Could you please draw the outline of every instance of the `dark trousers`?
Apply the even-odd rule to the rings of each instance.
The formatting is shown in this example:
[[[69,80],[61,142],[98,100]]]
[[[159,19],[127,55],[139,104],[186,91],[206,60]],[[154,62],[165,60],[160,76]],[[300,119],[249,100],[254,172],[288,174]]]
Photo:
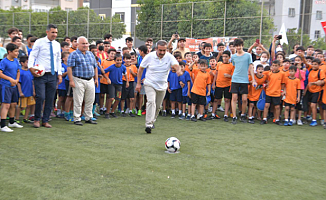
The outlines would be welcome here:
[[[45,76],[39,77],[34,77],[34,84],[36,96],[35,115],[35,121],[39,121],[41,119],[41,115],[43,108],[43,103],[45,100],[44,107],[43,115],[42,119],[42,123],[45,123],[49,121],[50,114],[53,107],[54,96],[56,92],[57,79],[56,75],[53,75],[49,73],[47,73],[43,75]]]

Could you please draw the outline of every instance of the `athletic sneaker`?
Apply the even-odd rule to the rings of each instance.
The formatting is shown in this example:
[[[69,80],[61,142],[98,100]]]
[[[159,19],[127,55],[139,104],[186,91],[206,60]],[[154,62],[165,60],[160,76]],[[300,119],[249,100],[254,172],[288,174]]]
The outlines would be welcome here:
[[[326,129],[326,125],[324,123],[323,128]]]
[[[100,115],[100,114],[94,111],[94,115],[97,117],[101,116]]]
[[[246,116],[245,115],[241,115],[240,117],[240,121],[244,123],[247,123],[246,118]]]
[[[307,121],[312,121],[312,117],[310,116],[308,116],[306,117]]]
[[[301,125],[299,126],[303,125],[303,124],[301,120],[297,120],[297,125]]]
[[[106,119],[110,119],[110,115],[106,113],[105,112],[105,117]]]
[[[288,126],[292,126],[293,124],[293,122],[291,121],[289,121]]]
[[[175,114],[172,113],[171,116],[172,120],[173,119],[175,118]]]
[[[225,111],[222,106],[221,106],[216,109],[219,111],[224,112]]]
[[[324,120],[320,120],[320,124],[323,125],[324,125]]]
[[[32,123],[32,121],[28,119],[23,119],[23,122],[26,123]]]
[[[124,112],[122,112],[121,115],[122,117],[126,117],[126,113]]]
[[[146,133],[149,134],[151,133],[151,127],[146,127],[145,130]]]
[[[167,116],[167,112],[166,111],[162,111],[162,116],[165,117]]]
[[[267,121],[265,120],[261,120],[260,124],[262,125],[267,124]]]
[[[232,118],[232,124],[235,124],[233,125],[237,124],[237,118]]]
[[[142,115],[146,115],[146,110],[142,111],[144,112],[141,112]]]
[[[283,125],[285,126],[289,126],[289,122],[287,121],[285,121]]]
[[[85,121],[85,116],[81,116],[81,120],[84,121]]]
[[[254,119],[250,119],[249,118],[248,123],[253,124],[255,123]]]
[[[317,126],[317,124],[318,126],[317,121],[312,121],[310,124],[310,126]]]
[[[282,125],[281,121],[279,120],[274,122],[276,123],[274,124],[278,125]]]
[[[184,114],[183,116],[182,114],[179,118],[180,120],[184,120],[185,118]]]
[[[228,122],[228,117],[226,116],[224,116],[224,121],[227,122]]]
[[[140,116],[142,116],[142,114],[141,110],[138,110],[138,111],[137,115]]]
[[[201,121],[204,121],[205,123],[206,119],[202,116],[198,119]]]
[[[186,120],[189,121],[191,117],[192,116],[187,115]]]
[[[191,121],[197,122],[197,120],[195,116],[193,116],[192,118],[191,116]]]
[[[15,122],[12,124],[8,123],[8,126],[11,128],[22,128],[24,127],[16,122]]]
[[[135,117],[135,116],[131,111],[129,114],[130,117]]]
[[[117,118],[116,114],[114,113],[110,113],[110,114],[113,118]]]
[[[1,131],[6,132],[12,132],[14,131],[6,126],[5,125],[2,129],[1,127]]]

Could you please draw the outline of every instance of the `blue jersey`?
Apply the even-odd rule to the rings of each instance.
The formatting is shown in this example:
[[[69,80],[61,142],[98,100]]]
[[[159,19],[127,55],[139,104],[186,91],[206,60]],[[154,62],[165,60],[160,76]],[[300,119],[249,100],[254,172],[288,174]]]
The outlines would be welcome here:
[[[29,57],[31,50],[32,52],[32,48],[29,48],[26,44],[27,53],[28,51],[28,55]]]
[[[32,74],[29,70],[25,70],[21,69],[20,72],[20,79],[19,81],[21,85],[22,94],[23,93],[25,97],[28,97],[33,96],[33,80],[34,78]]]
[[[62,90],[66,90],[65,81],[68,76],[67,74],[65,77],[62,77],[62,81],[60,85],[58,85],[58,89]],[[67,73],[67,64],[66,66],[63,62],[62,65],[62,69],[61,67],[62,73],[63,75],[66,71]]]
[[[123,65],[120,66],[122,67],[116,67],[116,65],[114,64],[110,66],[104,70],[106,72],[104,73],[110,72],[109,75],[109,79],[111,80],[111,84],[121,84],[121,85],[123,84],[122,77],[125,73],[126,75],[126,67]]]
[[[231,82],[238,83],[249,83],[249,79],[248,74],[249,65],[252,64],[252,55],[246,52],[241,56],[239,56],[236,54],[232,55],[231,57],[231,61],[232,63],[235,67],[234,72],[232,76]]]
[[[180,81],[186,85],[182,88],[182,96],[187,96],[188,94],[188,81],[190,81],[190,92],[192,88],[192,83],[191,78],[189,72],[185,71],[179,78],[179,82]]]
[[[169,88],[169,89],[174,90],[180,89],[181,87],[179,83],[179,79],[176,73],[177,72],[172,72],[171,70],[168,76]]]
[[[98,71],[98,87],[95,86],[95,93],[100,93],[100,80],[99,75],[103,74],[101,73],[101,69],[98,65],[97,67]]]
[[[0,63],[0,69],[3,73],[5,75],[14,79],[18,78],[17,77],[17,73],[20,67],[20,65],[18,61],[15,57],[13,61],[11,61],[6,58],[4,58]],[[11,86],[10,80],[0,79],[0,84],[9,87],[17,87],[15,86]]]

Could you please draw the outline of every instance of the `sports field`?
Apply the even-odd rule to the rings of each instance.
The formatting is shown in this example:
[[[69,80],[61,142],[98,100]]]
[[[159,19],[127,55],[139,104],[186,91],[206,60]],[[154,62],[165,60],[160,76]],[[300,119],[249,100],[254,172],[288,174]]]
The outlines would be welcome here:
[[[320,126],[314,127],[304,126],[282,127],[271,124],[263,125],[240,124],[234,125],[218,120],[203,122],[192,122],[175,119],[159,117],[152,134],[146,134],[144,130],[144,117],[130,118],[108,119],[100,118],[97,125],[86,124],[82,128],[62,119],[53,119],[51,123],[54,128],[50,129],[43,128],[35,129],[30,124],[19,130],[15,128],[13,133],[0,133],[0,199],[6,200],[17,199],[58,199],[62,200],[75,199],[104,199],[118,199],[127,200],[144,199],[157,200],[164,199],[211,200],[216,199],[247,200],[299,200],[303,199],[312,200],[326,200],[326,131]],[[169,136],[176,136],[181,142],[180,154],[165,154],[164,142]]]

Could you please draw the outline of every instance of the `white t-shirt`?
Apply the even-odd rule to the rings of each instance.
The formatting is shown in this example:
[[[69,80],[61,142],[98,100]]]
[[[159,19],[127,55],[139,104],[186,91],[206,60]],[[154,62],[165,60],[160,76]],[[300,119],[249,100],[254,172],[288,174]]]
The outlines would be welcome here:
[[[261,64],[261,66],[262,64],[264,68],[264,70],[266,66],[269,66],[269,63],[267,62],[264,64],[260,63],[262,62],[259,60],[257,60],[253,62],[254,68],[254,73],[257,73],[256,68],[257,70],[257,65]]]
[[[166,53],[162,59],[160,59],[157,55],[155,51],[146,55],[142,61],[139,67],[146,68],[146,73],[145,78],[144,85],[150,86],[157,90],[163,91],[167,89],[168,85],[167,84],[168,75],[170,70],[173,65],[179,64],[177,60],[175,59],[173,55],[167,52]]]

